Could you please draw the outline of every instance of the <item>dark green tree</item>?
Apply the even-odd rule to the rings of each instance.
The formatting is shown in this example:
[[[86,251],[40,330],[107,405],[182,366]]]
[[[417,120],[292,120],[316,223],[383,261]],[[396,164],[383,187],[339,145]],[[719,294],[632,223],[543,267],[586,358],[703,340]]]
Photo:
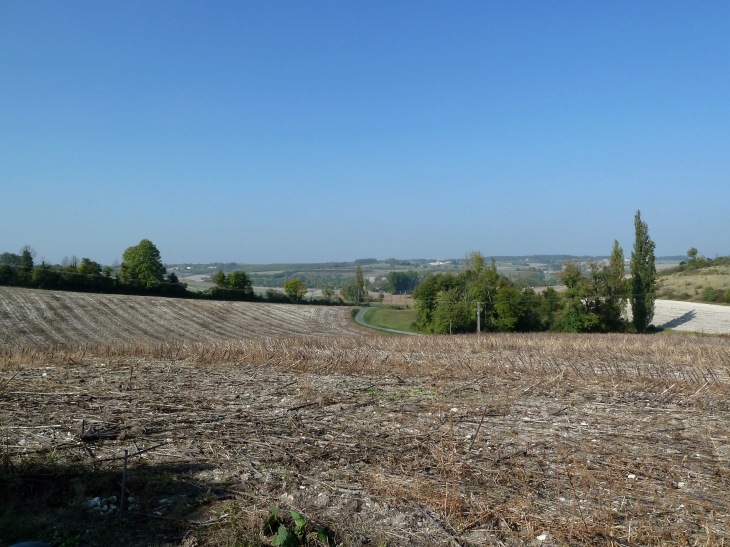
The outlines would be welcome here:
[[[17,273],[16,269],[7,264],[0,263],[0,285],[4,285],[11,286],[17,284]]]
[[[211,277],[211,281],[219,288],[228,288],[228,284],[227,277],[223,271],[219,270],[218,272]]]
[[[631,260],[631,291],[630,300],[633,317],[633,323],[637,332],[645,332],[653,320],[656,295],[656,273],[654,249],[656,244],[650,239],[647,224],[641,220],[640,211],[637,211],[634,222],[635,226],[635,242]]]
[[[25,246],[22,251],[20,263],[17,268],[18,273],[17,275],[21,284],[26,285],[30,285],[31,283],[34,264],[33,260],[35,253],[30,246]]]
[[[441,292],[456,288],[460,291],[464,291],[464,281],[463,276],[456,276],[450,273],[446,274],[438,273],[428,278],[414,290],[413,296],[416,313],[416,322],[419,329],[426,331],[433,331],[434,314],[437,306],[442,297]]]
[[[0,255],[0,264],[4,264],[12,266],[19,266],[21,262],[21,255],[16,255],[18,254],[5,252]]]
[[[405,292],[410,293],[421,283],[421,277],[417,271],[392,271],[387,274],[384,289],[388,292],[395,294]]]
[[[91,260],[88,258],[82,258],[81,262],[77,269],[78,273],[86,275],[101,275],[102,269],[101,265],[96,262]]]
[[[623,250],[615,240],[610,259],[609,265],[604,270],[603,274],[604,285],[603,290],[602,323],[605,331],[615,331],[622,330],[624,323],[622,315],[626,307],[628,294],[628,284],[626,280],[624,271],[625,265]]]
[[[60,283],[60,277],[59,272],[52,270],[49,265],[44,262],[42,262],[39,266],[35,267],[32,274],[32,285],[37,288],[44,289],[52,289],[57,288]]]
[[[127,248],[122,257],[122,263],[120,271],[120,279],[122,283],[127,284],[135,285],[147,288],[154,288],[160,285],[165,279],[166,270],[161,261],[159,251],[153,243],[147,239],[143,239],[138,245]]]
[[[248,294],[253,294],[252,284],[250,279],[248,275],[245,271],[235,271],[228,275],[227,283],[229,288],[235,290],[244,292]]]

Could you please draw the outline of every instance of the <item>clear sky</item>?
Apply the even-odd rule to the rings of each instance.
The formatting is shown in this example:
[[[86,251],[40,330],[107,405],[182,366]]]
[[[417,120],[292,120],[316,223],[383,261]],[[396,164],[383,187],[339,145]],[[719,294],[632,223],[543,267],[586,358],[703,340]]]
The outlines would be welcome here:
[[[157,245],[165,262],[312,262],[366,258],[458,258],[472,249],[495,255],[546,253],[609,254],[614,238],[631,254],[634,212],[639,208],[661,255],[682,254],[692,245],[708,256],[730,253],[730,2],[612,1],[309,2],[59,1],[3,0],[0,4],[0,253],[31,244],[46,261],[57,262],[65,255],[86,256],[107,264],[120,257],[125,248],[147,237]]]

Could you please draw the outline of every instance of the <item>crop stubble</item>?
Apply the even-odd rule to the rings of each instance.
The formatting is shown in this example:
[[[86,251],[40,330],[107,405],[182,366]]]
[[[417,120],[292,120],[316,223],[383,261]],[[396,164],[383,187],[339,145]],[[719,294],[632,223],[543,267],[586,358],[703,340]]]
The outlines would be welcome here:
[[[208,489],[206,500],[170,506],[162,515],[192,530],[202,543],[223,544],[230,526],[231,502],[239,508],[238,518],[257,523],[273,504],[300,510],[313,522],[330,525],[348,546],[381,539],[392,545],[505,545],[544,544],[663,545],[722,544],[728,537],[730,346],[727,339],[614,335],[487,335],[478,337],[358,337],[269,339],[190,343],[135,343],[53,348],[0,349],[5,384],[0,400],[6,456],[13,461],[53,455],[91,467],[118,469],[120,453],[155,448],[132,458],[130,477],[156,466],[178,466],[177,483]],[[132,484],[141,503],[139,519],[154,514],[157,499],[140,484]],[[80,421],[102,435],[81,437]]]
[[[0,347],[7,346],[50,345],[88,343],[108,343],[145,340],[213,340],[302,335],[328,336],[361,333],[362,329],[351,323],[348,308],[243,302],[221,302],[166,298],[60,292],[0,287]]]

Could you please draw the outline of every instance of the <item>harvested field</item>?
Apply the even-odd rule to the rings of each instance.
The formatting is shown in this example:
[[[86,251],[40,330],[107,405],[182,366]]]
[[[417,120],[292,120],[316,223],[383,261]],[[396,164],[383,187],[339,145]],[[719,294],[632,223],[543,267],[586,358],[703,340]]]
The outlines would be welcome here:
[[[662,300],[656,300],[653,324],[661,328],[670,328],[681,331],[715,334],[730,334],[730,306],[693,302]]]
[[[271,540],[259,534],[272,506],[300,511],[308,521],[306,545],[532,545],[723,545],[730,537],[729,505],[730,469],[730,340],[720,337],[609,335],[493,335],[446,337],[358,337],[250,340],[195,343],[137,343],[59,348],[0,349],[0,430],[5,467],[0,482],[0,543],[60,531],[86,545],[269,545]],[[131,454],[126,483],[134,505],[119,520],[88,506],[88,499],[119,496],[123,450]]]
[[[182,340],[191,341],[310,335],[323,336],[363,333],[350,319],[350,308],[242,302],[221,302],[166,298],[48,291],[7,287],[0,287],[0,347],[12,345],[18,346],[93,343],[110,343],[128,341],[161,341]]]

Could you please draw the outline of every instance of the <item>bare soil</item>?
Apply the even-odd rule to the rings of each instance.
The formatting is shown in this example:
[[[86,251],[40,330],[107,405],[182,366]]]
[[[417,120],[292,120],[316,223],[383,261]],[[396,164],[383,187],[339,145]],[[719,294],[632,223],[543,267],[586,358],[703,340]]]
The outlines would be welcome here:
[[[259,532],[272,507],[297,510],[308,519],[306,545],[324,545],[314,527],[327,526],[331,545],[723,545],[730,537],[728,508],[730,480],[730,340],[721,337],[610,335],[487,335],[448,337],[405,337],[387,336],[248,340],[193,343],[134,343],[82,348],[0,348],[0,430],[5,467],[0,475],[0,544],[58,534],[81,545],[270,545],[271,539]],[[130,453],[127,487],[135,505],[119,518],[87,509],[88,499],[120,495],[123,451]]]
[[[730,306],[692,302],[688,302],[665,300],[657,300],[655,304],[655,311],[653,324],[660,328],[669,328],[681,331],[714,334],[730,334]]]
[[[167,298],[48,291],[7,287],[0,287],[0,346],[36,346],[66,344],[112,343],[126,341],[168,341],[181,340],[192,341],[311,335],[318,336],[331,336],[347,334],[362,334],[364,330],[350,321],[350,308],[243,302],[222,302]]]

